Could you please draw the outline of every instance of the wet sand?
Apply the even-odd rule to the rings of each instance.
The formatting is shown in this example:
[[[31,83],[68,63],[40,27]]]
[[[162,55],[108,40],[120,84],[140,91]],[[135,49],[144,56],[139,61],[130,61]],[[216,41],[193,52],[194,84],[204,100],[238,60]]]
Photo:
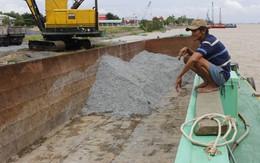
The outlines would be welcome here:
[[[103,115],[81,116],[75,117],[35,142],[34,144],[21,151],[15,156],[9,160],[9,163],[13,162],[20,163],[50,163],[48,162],[56,163],[60,162],[67,163],[122,163],[120,162],[129,163],[142,163],[146,162],[153,163],[161,162],[168,163],[172,163],[175,158],[181,134],[179,129],[185,118],[192,86],[191,84],[185,84],[178,96],[174,90],[162,98],[165,107],[156,109],[150,115],[146,116],[141,115],[128,117],[114,117]]]

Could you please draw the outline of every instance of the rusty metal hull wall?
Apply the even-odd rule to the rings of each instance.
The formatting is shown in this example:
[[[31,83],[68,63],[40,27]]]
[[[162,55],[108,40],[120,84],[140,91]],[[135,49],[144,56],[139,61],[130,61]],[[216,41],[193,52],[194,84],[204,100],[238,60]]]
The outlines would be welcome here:
[[[115,56],[127,61],[143,50],[154,52],[158,52],[174,56],[177,50],[184,46],[195,47],[190,38],[172,38],[143,41],[95,49],[62,55],[43,59],[4,66],[0,67],[0,162],[4,162],[12,156],[42,137],[52,130],[65,122],[80,112],[84,106],[87,100],[89,90],[94,82],[97,69],[100,57],[107,54]]]

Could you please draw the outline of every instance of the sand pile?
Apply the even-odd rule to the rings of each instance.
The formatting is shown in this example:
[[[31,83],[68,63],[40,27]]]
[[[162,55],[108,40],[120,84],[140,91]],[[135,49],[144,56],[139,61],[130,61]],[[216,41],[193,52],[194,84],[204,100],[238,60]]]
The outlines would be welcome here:
[[[134,57],[130,62],[126,62],[116,57],[110,56],[103,56],[101,59],[95,82],[90,91],[86,106],[83,110],[83,114],[100,113],[105,113],[114,116],[127,116],[139,114],[143,115],[146,114],[150,114],[153,109],[160,107],[163,105],[161,101],[162,97],[174,89],[175,80],[183,65],[182,61],[178,61],[176,57],[171,57],[166,55],[150,53],[145,50]],[[195,74],[191,73],[184,76],[183,80],[192,83]]]

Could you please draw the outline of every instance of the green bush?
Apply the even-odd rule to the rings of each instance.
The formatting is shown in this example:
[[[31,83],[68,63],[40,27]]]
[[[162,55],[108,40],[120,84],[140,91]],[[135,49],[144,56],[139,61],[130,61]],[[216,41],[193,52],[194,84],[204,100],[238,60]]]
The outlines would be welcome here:
[[[159,18],[155,18],[151,21],[143,20],[140,22],[140,28],[145,31],[150,32],[157,30],[162,30],[164,28],[163,24],[163,20],[157,19]]]
[[[2,21],[3,24],[6,25],[10,24],[10,20],[8,16],[5,16]]]
[[[34,26],[35,22],[35,20],[33,19],[24,19],[25,24],[28,26]]]
[[[25,21],[23,20],[16,20],[14,23],[15,26],[24,26],[25,25]]]

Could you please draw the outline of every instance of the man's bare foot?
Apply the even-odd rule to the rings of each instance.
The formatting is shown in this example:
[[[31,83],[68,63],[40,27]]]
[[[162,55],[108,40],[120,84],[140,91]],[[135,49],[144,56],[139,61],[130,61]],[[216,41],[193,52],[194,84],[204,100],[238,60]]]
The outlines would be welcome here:
[[[209,84],[206,82],[204,82],[200,84],[196,86],[195,86],[194,90],[197,90],[199,88],[203,88],[207,86]]]
[[[198,93],[207,93],[215,91],[216,91],[220,88],[214,86],[208,85],[202,89],[198,90]]]

